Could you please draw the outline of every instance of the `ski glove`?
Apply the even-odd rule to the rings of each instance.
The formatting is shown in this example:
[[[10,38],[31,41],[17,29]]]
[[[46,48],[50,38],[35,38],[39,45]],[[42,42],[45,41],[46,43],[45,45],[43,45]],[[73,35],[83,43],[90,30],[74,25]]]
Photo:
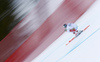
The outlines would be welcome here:
[[[67,31],[67,29],[64,30]]]

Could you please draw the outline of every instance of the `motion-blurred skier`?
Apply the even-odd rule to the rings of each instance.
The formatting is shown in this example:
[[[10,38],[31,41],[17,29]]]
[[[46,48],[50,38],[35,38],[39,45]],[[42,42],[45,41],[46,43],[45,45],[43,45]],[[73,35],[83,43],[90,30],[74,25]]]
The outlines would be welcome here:
[[[65,29],[65,31],[70,32],[74,32],[72,33],[76,35],[74,36],[76,36],[78,32],[77,28],[78,30],[78,26],[76,24],[72,23],[67,23],[69,24],[65,24],[63,25]]]

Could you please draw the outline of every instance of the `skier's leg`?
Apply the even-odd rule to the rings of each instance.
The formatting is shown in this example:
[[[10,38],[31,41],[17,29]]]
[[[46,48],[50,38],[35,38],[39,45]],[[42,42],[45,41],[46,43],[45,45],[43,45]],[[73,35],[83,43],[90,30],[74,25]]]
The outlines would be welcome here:
[[[75,34],[75,31],[72,33]]]
[[[76,37],[77,35],[76,31],[75,30],[73,33]]]

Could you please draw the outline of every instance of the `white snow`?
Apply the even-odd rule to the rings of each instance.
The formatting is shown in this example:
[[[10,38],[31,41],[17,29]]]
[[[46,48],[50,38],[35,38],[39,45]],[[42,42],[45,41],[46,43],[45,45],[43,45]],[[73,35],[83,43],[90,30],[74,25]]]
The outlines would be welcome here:
[[[79,29],[83,29],[87,26],[90,25],[90,27],[79,36],[72,41],[71,43],[66,46],[66,42],[67,44],[69,40],[75,36],[71,33],[64,32],[66,33],[64,33],[55,41],[46,49],[41,54],[31,61],[32,62],[100,62],[100,58],[99,60],[100,56],[100,1],[98,0],[87,10],[87,12],[78,19],[76,23],[79,27],[78,29],[81,30]]]

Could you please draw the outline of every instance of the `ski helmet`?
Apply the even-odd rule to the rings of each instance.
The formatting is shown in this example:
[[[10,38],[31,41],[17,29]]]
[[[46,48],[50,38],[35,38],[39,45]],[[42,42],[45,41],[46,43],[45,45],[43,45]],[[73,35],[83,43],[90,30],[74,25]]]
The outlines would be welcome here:
[[[65,29],[67,26],[67,24],[66,24],[63,25]]]

